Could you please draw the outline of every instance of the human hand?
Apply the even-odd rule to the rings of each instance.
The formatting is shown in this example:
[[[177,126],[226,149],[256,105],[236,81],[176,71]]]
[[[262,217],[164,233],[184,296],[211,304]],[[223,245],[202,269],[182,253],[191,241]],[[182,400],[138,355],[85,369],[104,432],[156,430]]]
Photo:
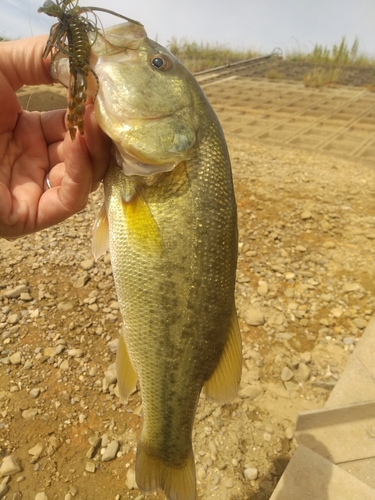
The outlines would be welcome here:
[[[73,143],[65,125],[65,109],[40,113],[23,111],[14,92],[24,85],[51,84],[52,80],[49,73],[50,60],[42,60],[42,55],[47,39],[44,35],[11,42],[1,42],[0,59],[0,237],[13,238],[39,231],[62,221],[85,207],[89,193],[97,188],[106,171],[110,156],[110,140],[100,129],[95,119],[92,103],[86,107],[84,137],[78,133]],[[48,189],[46,184],[47,174],[52,188]]]

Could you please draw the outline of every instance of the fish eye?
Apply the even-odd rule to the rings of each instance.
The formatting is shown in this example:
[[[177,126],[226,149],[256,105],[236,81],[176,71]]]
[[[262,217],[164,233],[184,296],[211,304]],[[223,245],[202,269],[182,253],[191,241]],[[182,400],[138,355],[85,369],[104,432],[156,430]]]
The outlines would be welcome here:
[[[171,66],[171,61],[166,55],[162,54],[157,54],[151,57],[151,64],[157,69],[164,71],[168,70]]]

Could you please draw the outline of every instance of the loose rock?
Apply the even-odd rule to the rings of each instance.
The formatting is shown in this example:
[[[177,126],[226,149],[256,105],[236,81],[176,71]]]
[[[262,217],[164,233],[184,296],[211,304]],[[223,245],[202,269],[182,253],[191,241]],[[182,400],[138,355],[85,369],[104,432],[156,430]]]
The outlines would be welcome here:
[[[246,468],[244,471],[244,476],[247,481],[249,481],[256,480],[258,477],[258,469],[254,468]]]
[[[8,316],[7,321],[10,324],[16,324],[20,321],[20,317],[19,314],[15,313]]]
[[[32,408],[30,409],[24,410],[22,413],[22,417],[27,420],[32,419],[38,415],[38,409],[34,408]]]
[[[311,371],[309,367],[304,363],[299,363],[298,369],[297,370],[295,374],[295,378],[300,381],[306,381],[309,379]]]
[[[48,500],[48,497],[45,492],[38,492],[35,497],[35,500]]]
[[[249,385],[239,391],[239,396],[244,399],[247,398],[251,400],[255,399],[260,396],[263,392],[262,386],[258,385]]]
[[[87,284],[90,279],[91,278],[87,275],[82,275],[74,282],[73,286],[76,288],[82,288]]]
[[[1,477],[10,476],[18,473],[22,471],[23,469],[21,464],[18,458],[13,455],[10,455],[3,458],[0,468],[0,475]]]
[[[21,364],[22,360],[22,354],[21,352],[17,352],[15,353],[9,357],[9,359],[12,365],[16,365]]]
[[[258,286],[257,290],[258,294],[262,296],[266,296],[268,294],[269,288],[267,282],[260,280],[258,284]]]
[[[29,391],[29,396],[34,399],[38,397],[40,394],[40,389],[38,388],[34,388]]]
[[[69,301],[61,301],[57,306],[58,310],[65,311],[65,312],[70,310],[73,309],[74,305],[73,302]]]
[[[4,292],[4,296],[8,298],[16,298],[20,297],[22,293],[28,293],[29,291],[27,286],[25,285],[18,285],[12,289]]]
[[[81,267],[86,270],[89,270],[93,268],[95,264],[95,263],[94,259],[88,259],[81,262]]]
[[[290,369],[289,367],[284,367],[282,370],[281,375],[281,377],[280,375],[282,381],[285,382],[290,380],[294,377],[294,373]]]
[[[126,487],[130,490],[137,489],[138,487],[136,483],[135,476],[135,471],[132,469],[128,469],[126,476]]]
[[[96,467],[94,463],[92,462],[87,462],[85,467],[85,471],[89,472],[90,473],[95,473]]]
[[[265,317],[262,311],[258,308],[252,306],[252,307],[247,308],[245,312],[245,320],[248,325],[255,326],[263,325],[265,322]]]
[[[44,447],[42,443],[38,443],[32,448],[28,450],[28,453],[33,456],[39,457],[40,456],[42,452]]]
[[[6,497],[5,496],[9,490],[10,489],[8,485],[6,484],[0,484],[0,498]]]
[[[107,447],[104,452],[101,459],[104,462],[110,461],[116,458],[117,453],[120,445],[118,441],[112,441]]]

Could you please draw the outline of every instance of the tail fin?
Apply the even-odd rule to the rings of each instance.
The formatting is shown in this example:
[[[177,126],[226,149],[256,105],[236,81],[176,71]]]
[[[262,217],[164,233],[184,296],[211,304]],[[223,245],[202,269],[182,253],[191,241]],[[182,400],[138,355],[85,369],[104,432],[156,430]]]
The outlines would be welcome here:
[[[138,486],[142,492],[151,492],[160,489],[164,492],[168,500],[196,500],[196,489],[195,468],[193,451],[191,451],[186,463],[180,467],[167,463],[161,459],[150,455],[147,451],[141,440],[138,443],[136,463],[136,481]]]

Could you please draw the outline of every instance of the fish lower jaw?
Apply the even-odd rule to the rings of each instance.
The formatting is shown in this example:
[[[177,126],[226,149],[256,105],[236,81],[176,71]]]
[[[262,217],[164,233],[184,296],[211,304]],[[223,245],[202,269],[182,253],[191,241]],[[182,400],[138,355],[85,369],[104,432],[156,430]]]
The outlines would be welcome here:
[[[147,163],[131,155],[123,150],[118,144],[114,143],[115,149],[114,156],[117,164],[121,167],[124,174],[128,176],[151,176],[155,174],[167,172],[171,171],[177,166],[179,162],[175,162],[159,164],[153,164]]]

